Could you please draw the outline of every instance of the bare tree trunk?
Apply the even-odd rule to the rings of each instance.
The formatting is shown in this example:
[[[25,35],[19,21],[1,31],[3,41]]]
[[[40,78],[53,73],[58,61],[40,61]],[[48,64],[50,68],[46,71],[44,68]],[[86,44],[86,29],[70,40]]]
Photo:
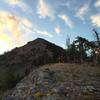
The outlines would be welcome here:
[[[68,35],[66,39],[66,52],[69,48],[70,44],[70,36]],[[67,62],[70,62],[70,49],[67,53],[67,57],[65,58],[67,58]]]
[[[97,44],[97,46],[95,51],[96,55],[96,63],[99,63],[99,60],[100,58],[99,54],[100,50],[99,52],[100,48],[100,39],[99,34],[94,28],[93,30],[96,38]]]
[[[100,45],[100,39],[99,34],[94,28],[93,30],[98,44],[99,47]]]

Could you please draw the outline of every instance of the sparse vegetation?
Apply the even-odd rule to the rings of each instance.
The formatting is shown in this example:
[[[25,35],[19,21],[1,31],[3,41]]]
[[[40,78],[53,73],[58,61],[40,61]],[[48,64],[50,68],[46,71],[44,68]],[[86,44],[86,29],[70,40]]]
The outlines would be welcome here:
[[[6,67],[8,68],[1,69],[0,72],[0,93],[2,91],[6,91],[4,90],[11,88],[15,86],[18,81],[19,83],[19,79],[20,81],[22,77],[19,77],[19,76],[15,74],[15,70],[12,68]]]
[[[6,68],[5,70],[4,68],[0,74],[0,89],[6,89],[14,86],[15,85],[15,81],[16,79],[14,75],[14,71],[13,73],[12,69]]]
[[[66,39],[67,43],[66,42],[67,47],[66,52],[65,62],[75,62],[80,63],[91,62],[95,64],[100,64],[100,39],[99,34],[96,30],[92,30],[94,31],[94,36],[95,34],[96,40],[94,41],[89,41],[88,39],[81,37],[78,36],[75,41],[72,42],[72,44],[69,44],[69,39]]]

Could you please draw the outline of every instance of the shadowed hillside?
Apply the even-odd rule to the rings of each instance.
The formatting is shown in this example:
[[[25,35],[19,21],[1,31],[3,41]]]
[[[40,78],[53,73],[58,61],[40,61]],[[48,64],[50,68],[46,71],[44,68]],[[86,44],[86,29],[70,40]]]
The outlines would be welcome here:
[[[45,40],[40,38],[37,38],[36,40],[29,42],[25,45],[22,47],[13,49],[12,51],[8,52],[3,55],[0,56],[0,88],[4,87],[5,89],[6,85],[8,89],[8,86],[11,87],[13,86],[11,85],[12,86],[7,85],[11,83],[16,83],[16,81],[18,81],[30,72],[31,68],[37,68],[39,64],[40,65],[41,65],[49,63],[56,63],[60,60],[58,58],[63,54],[64,56],[65,51],[60,47]],[[6,83],[5,85],[2,83]],[[11,82],[8,81],[11,80]],[[9,76],[11,77],[8,77]],[[13,79],[15,80],[12,80]]]

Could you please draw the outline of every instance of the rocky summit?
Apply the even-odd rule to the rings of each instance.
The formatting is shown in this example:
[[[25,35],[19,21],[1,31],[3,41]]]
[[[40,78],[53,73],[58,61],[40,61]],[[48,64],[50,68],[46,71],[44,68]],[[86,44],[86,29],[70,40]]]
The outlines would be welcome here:
[[[100,68],[98,67],[92,67],[88,64],[82,64],[84,65],[76,64],[70,64],[62,63],[59,63],[55,64],[51,64],[45,65],[41,67],[41,66],[37,69],[31,70],[30,74],[23,79],[11,90],[9,90],[2,95],[0,99],[1,100],[100,100]]]

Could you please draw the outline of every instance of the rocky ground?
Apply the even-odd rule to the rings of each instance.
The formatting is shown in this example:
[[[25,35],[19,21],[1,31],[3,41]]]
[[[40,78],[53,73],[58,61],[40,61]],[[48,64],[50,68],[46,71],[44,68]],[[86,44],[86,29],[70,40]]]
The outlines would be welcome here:
[[[86,64],[82,65],[76,64],[65,64],[59,63],[57,64],[45,65],[41,67],[38,69],[34,70],[26,77],[17,84],[16,87],[11,90],[8,91],[2,95],[0,100],[100,100],[100,67],[94,67]]]

